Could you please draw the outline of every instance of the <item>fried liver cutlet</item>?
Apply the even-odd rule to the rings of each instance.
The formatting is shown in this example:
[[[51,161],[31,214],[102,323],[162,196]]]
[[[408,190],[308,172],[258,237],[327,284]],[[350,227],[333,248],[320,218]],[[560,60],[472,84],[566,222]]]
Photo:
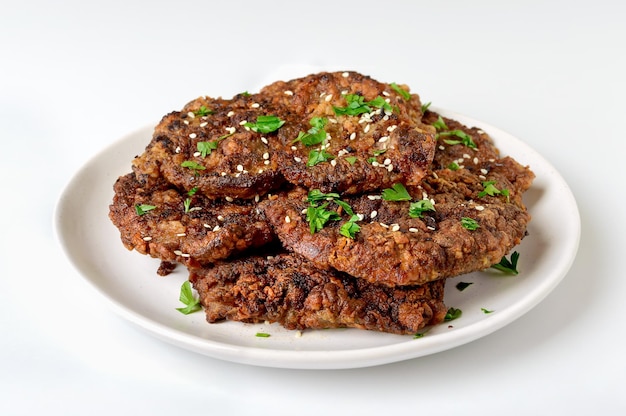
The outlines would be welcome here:
[[[390,287],[371,284],[339,272],[321,270],[298,255],[282,253],[274,256],[263,257],[259,256],[247,257],[202,268],[190,268],[190,280],[197,291],[209,322],[230,320],[254,323],[267,321],[279,323],[287,329],[314,329],[347,327],[381,331],[399,334],[413,334],[426,326],[443,322],[447,309],[443,303],[444,287],[443,280],[420,286]]]
[[[355,194],[390,186],[396,182],[419,184],[434,156],[435,132],[431,126],[421,123],[421,104],[418,96],[396,85],[382,83],[355,72],[335,72],[318,74],[286,82],[277,82],[262,89],[259,94],[275,98],[277,106],[285,109],[286,124],[278,130],[271,143],[275,150],[272,156],[285,178],[291,183],[308,188],[316,188],[326,192],[340,192],[344,194]],[[368,163],[369,159],[382,155],[391,162],[385,166]],[[273,146],[277,139],[279,146]]]
[[[294,184],[350,194],[373,190],[399,181],[416,185],[424,175],[433,157],[435,144],[435,129],[421,122],[421,104],[418,96],[394,84],[385,84],[354,72],[316,74],[286,82],[275,82],[255,94],[240,94],[230,99],[201,97],[187,104],[183,109],[166,115],[155,129],[152,140],[143,154],[133,160],[133,169],[140,181],[148,181],[163,176],[171,183],[187,191],[194,188],[209,198],[252,198],[278,188],[284,179]],[[392,162],[385,166],[367,163],[368,159],[384,154]]]
[[[212,200],[197,194],[191,195],[187,192],[182,192],[162,178],[151,181],[149,188],[131,173],[119,178],[114,186],[115,195],[110,208],[109,217],[120,232],[121,240],[126,248],[170,263],[179,262],[188,265],[206,264],[223,259],[252,247],[260,247],[274,240],[275,236],[266,221],[259,218],[256,212],[256,203],[252,200],[229,203],[222,200]]]
[[[411,200],[401,201],[383,200],[380,193],[340,198],[344,206],[338,206],[337,198],[315,203],[307,201],[309,191],[301,188],[283,192],[275,199],[264,201],[260,206],[285,247],[305,257],[323,269],[336,269],[376,284],[395,285],[414,285],[484,269],[500,261],[525,235],[530,216],[522,202],[522,194],[530,185],[534,176],[530,170],[507,157],[501,158],[490,138],[483,132],[465,127],[451,120],[445,120],[449,132],[451,127],[467,134],[473,140],[464,144],[453,140],[446,143],[440,134],[439,145],[431,170],[419,186],[406,189]],[[351,237],[341,234],[342,229],[352,218],[345,212],[345,204],[359,217],[351,220],[361,228]],[[312,216],[314,222],[325,217],[331,218],[320,229],[312,230],[310,222]],[[438,120],[438,115],[431,115],[430,119]]]

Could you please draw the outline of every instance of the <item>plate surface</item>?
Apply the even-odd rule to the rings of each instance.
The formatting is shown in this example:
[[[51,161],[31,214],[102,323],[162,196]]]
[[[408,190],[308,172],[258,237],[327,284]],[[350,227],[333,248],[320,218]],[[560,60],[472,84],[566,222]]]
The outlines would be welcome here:
[[[276,324],[245,324],[234,322],[207,324],[202,312],[184,316],[177,311],[180,286],[187,276],[182,266],[165,278],[155,274],[160,261],[124,249],[117,230],[108,219],[108,208],[113,196],[113,184],[120,175],[130,172],[130,162],[135,155],[142,153],[152,134],[152,127],[143,128],[119,140],[95,156],[76,173],[59,198],[54,219],[56,234],[66,254],[79,273],[102,295],[108,300],[117,313],[161,339],[187,349],[219,359],[260,366],[309,369],[330,369],[367,367],[419,357],[456,347],[492,333],[517,319],[535,306],[551,292],[567,273],[576,255],[580,236],[580,218],[575,200],[569,188],[558,172],[541,156],[518,139],[503,131],[487,124],[453,112],[437,109],[440,113],[470,126],[478,126],[491,135],[503,155],[510,155],[523,165],[529,165],[536,175],[536,180],[523,198],[533,218],[528,228],[529,234],[515,250],[520,253],[519,276],[509,276],[493,270],[465,275],[448,280],[445,298],[446,305],[463,310],[462,317],[452,322],[452,327],[444,324],[432,328],[421,338],[350,329],[304,331],[300,337]],[[460,281],[474,283],[462,292],[454,287]],[[256,332],[271,333],[269,338],[255,337]],[[494,312],[485,315],[483,308]]]

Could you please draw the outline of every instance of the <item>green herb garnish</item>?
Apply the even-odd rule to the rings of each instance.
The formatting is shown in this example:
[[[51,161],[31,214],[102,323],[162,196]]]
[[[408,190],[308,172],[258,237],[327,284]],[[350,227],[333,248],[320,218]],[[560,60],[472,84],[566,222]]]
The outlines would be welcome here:
[[[460,167],[457,163],[453,161],[448,165],[448,169],[453,170],[451,171],[455,171],[459,169],[460,169]]]
[[[382,192],[382,199],[389,201],[407,201],[412,199],[405,187],[402,183],[396,183],[390,188],[384,189]]]
[[[451,139],[444,139],[445,143],[450,145],[461,144],[474,149],[477,147],[473,140],[471,136],[461,130],[454,130],[442,132],[437,134],[437,137],[449,137],[453,136],[458,138],[461,140]]]
[[[373,100],[366,102],[363,96],[356,94],[347,94],[345,97],[347,103],[347,107],[337,107],[333,106],[333,109],[336,115],[350,115],[352,116],[372,112],[372,107],[377,108],[382,108],[388,111],[392,111],[392,107],[384,98],[379,96]]]
[[[340,234],[344,236],[349,238],[354,239],[356,233],[360,231],[361,228],[356,222],[361,219],[356,215],[352,215],[350,219],[341,226],[340,230]]]
[[[135,206],[135,210],[137,215],[141,216],[143,215],[149,211],[153,210],[157,207],[153,205],[143,204],[136,204]]]
[[[494,310],[489,310],[485,308],[481,308],[481,311],[486,314],[489,314],[494,312]]]
[[[186,193],[190,196],[191,196],[195,195],[198,191],[199,189],[196,187],[195,187],[191,189]]]
[[[203,105],[198,109],[194,111],[194,115],[199,117],[206,116],[214,113],[213,112],[213,111],[209,109],[205,106]]]
[[[309,191],[307,198],[308,202],[312,203],[313,202],[325,201],[337,199],[341,196],[337,193],[323,193],[318,189],[313,189]]]
[[[175,308],[180,312],[186,315],[198,311],[203,307],[201,307],[199,299],[194,297],[192,290],[191,285],[189,281],[185,281],[181,287],[179,299],[187,307],[181,308]]]
[[[357,159],[357,157],[353,156],[347,156],[349,157],[345,157],[345,160],[349,162],[353,166]]]
[[[306,166],[311,167],[334,158],[334,156],[325,150],[321,149],[322,150],[311,150],[309,154],[308,160]]]
[[[466,289],[468,287],[474,283],[468,282],[461,282],[457,283],[456,286],[455,286],[457,290],[462,291]]]
[[[431,125],[436,128],[437,131],[446,130],[448,130],[448,127],[445,122],[441,116],[439,116],[437,120]]]
[[[422,104],[421,108],[421,112],[424,113],[428,110],[431,105],[431,102],[427,102],[429,103]]]
[[[311,205],[307,208],[306,217],[307,221],[309,222],[311,235],[321,230],[328,221],[334,221],[340,219],[340,215],[335,211],[327,210],[328,202],[318,207]]]
[[[269,333],[258,332],[254,335],[257,337],[262,338],[269,338],[271,335]]]
[[[481,198],[487,195],[491,196],[502,195],[507,197],[507,202],[509,198],[509,192],[507,189],[499,190],[499,189],[495,187],[495,181],[486,181],[482,182],[484,189],[484,190],[479,193],[477,196]]]
[[[435,211],[434,206],[431,201],[427,199],[424,199],[419,201],[411,203],[409,209],[409,216],[412,218],[423,218],[423,212],[428,211]]]
[[[187,213],[189,212],[191,205],[191,198],[186,198],[184,201],[184,212]]]
[[[386,149],[378,149],[373,151],[373,155],[376,157],[381,155],[385,153],[388,150]]]
[[[215,140],[211,141],[197,142],[197,149],[200,153],[203,158],[211,154],[212,151],[217,149],[220,141],[228,137],[232,136],[235,133],[229,133],[219,137]]]
[[[500,262],[491,266],[491,267],[501,271],[509,274],[518,275],[517,265],[519,257],[519,252],[515,251],[511,254],[511,258],[510,262],[504,255]]]
[[[264,133],[268,133],[273,132],[279,129],[285,122],[278,117],[270,115],[268,116],[258,116],[256,122],[252,123],[248,122],[243,125],[249,128],[255,132]]]
[[[479,226],[478,222],[474,219],[467,217],[462,217],[461,219],[461,223],[464,228],[471,231],[475,230],[480,227]]]
[[[404,98],[406,101],[410,100],[411,96],[411,94],[407,91],[399,86],[397,83],[394,82],[390,84],[391,88]]]
[[[462,315],[462,311],[459,309],[451,307],[452,308],[449,308],[445,316],[444,320],[447,321],[451,321],[457,319]]]
[[[322,143],[326,138],[327,134],[324,129],[328,121],[328,119],[324,117],[313,117],[309,122],[312,127],[306,132],[300,132],[297,138],[292,143],[301,142],[306,146],[313,146]]]

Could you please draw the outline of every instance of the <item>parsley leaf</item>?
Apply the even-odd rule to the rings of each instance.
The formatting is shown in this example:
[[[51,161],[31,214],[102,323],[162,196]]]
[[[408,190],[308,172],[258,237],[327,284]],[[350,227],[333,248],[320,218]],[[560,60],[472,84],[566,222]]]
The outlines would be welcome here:
[[[452,136],[457,137],[461,140],[451,139],[444,139],[444,143],[452,145],[457,144],[462,144],[468,147],[473,149],[477,148],[477,147],[473,140],[471,136],[461,130],[453,130],[451,131],[442,132],[437,134],[437,137],[448,137]]]
[[[334,158],[333,155],[322,149],[323,150],[311,150],[309,154],[308,160],[306,166],[311,167]]]
[[[419,201],[411,203],[409,209],[409,216],[412,218],[422,218],[423,211],[435,211],[434,206],[431,201],[427,199],[424,199]]]
[[[390,188],[384,189],[382,192],[382,199],[389,201],[407,201],[412,199],[405,187],[402,183],[396,183]]]
[[[462,217],[461,219],[461,223],[464,228],[471,231],[475,230],[479,228],[479,226],[478,222],[474,219],[467,217]]]
[[[200,170],[204,170],[207,168],[206,167],[194,161],[188,160],[185,161],[181,163],[181,167],[185,167],[190,169],[194,171],[195,174],[197,174],[199,169]]]
[[[337,212],[331,210],[327,210],[328,202],[318,207],[311,205],[307,208],[306,217],[307,221],[309,222],[311,234],[321,230],[328,221],[333,221],[341,219]]]
[[[427,102],[429,103],[422,104],[421,108],[421,112],[424,113],[428,110],[431,105],[431,102]]]
[[[313,202],[317,202],[327,200],[333,200],[340,197],[341,196],[337,193],[323,193],[318,189],[313,189],[309,191],[307,198],[308,202],[312,203]]]
[[[350,219],[341,226],[340,230],[340,234],[344,236],[349,238],[354,239],[356,233],[360,231],[361,227],[355,222],[359,221],[359,217],[356,215],[352,215]]]
[[[337,107],[333,106],[333,109],[336,115],[349,115],[353,116],[371,112],[373,107],[378,108],[382,108],[387,111],[391,111],[393,110],[391,106],[383,97],[379,96],[372,100],[366,102],[363,96],[356,94],[347,94],[345,97],[347,103],[347,107]]]
[[[437,131],[446,130],[448,130],[448,127],[445,122],[441,116],[439,116],[437,120],[431,125],[436,128]]]
[[[200,310],[203,307],[201,307],[199,299],[194,297],[192,290],[191,285],[189,281],[185,281],[181,287],[179,299],[187,307],[181,308],[175,308],[180,312],[186,315]]]
[[[506,273],[509,273],[514,275],[518,275],[517,265],[519,257],[519,252],[515,251],[511,254],[511,258],[510,262],[504,255],[500,262],[491,266],[491,267]]]
[[[136,204],[135,206],[135,210],[137,215],[141,216],[143,215],[149,211],[153,210],[157,207],[153,205],[143,204]]]
[[[494,310],[489,310],[485,308],[481,308],[481,311],[486,314],[489,314],[494,312]]]
[[[390,84],[391,88],[404,98],[406,101],[410,100],[411,96],[409,92],[399,86],[397,83],[394,82]]]
[[[452,308],[449,308],[445,316],[444,320],[447,321],[451,321],[457,319],[462,315],[462,311],[459,309],[451,307]]]
[[[249,128],[255,132],[264,133],[268,133],[273,132],[279,129],[285,122],[285,121],[276,116],[268,115],[270,116],[258,116],[256,123],[252,123],[248,122],[243,125]]]
[[[474,283],[468,282],[461,282],[457,283],[456,286],[455,286],[457,290],[462,291],[466,289],[468,287]]]
[[[448,165],[448,169],[453,170],[451,171],[455,171],[459,169],[460,169],[460,167],[457,163],[453,161]]]
[[[210,154],[211,154],[212,150],[216,150],[218,146],[218,142],[216,141],[207,141],[205,142],[198,142],[197,145],[197,149],[201,154],[203,158]]]
[[[349,162],[353,166],[357,159],[357,157],[353,156],[347,156],[349,157],[345,157],[345,160]]]
[[[191,189],[186,193],[190,196],[191,196],[195,195],[198,191],[199,189],[196,187],[195,187]]]
[[[312,127],[305,133],[301,131],[296,139],[291,143],[302,142],[306,146],[311,146],[319,144],[323,142],[326,138],[327,134],[324,128],[329,120],[324,117],[313,117],[309,122]]]
[[[206,116],[214,113],[213,112],[213,111],[207,108],[206,106],[202,105],[200,108],[194,111],[194,115],[199,117]]]

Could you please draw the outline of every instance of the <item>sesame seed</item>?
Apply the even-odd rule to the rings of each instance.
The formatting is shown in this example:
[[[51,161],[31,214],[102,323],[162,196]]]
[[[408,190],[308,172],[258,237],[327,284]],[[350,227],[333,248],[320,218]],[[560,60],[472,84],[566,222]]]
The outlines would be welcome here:
[[[208,122],[203,122],[198,126],[202,127],[206,127],[208,124]]]
[[[243,120],[239,122],[239,125],[245,125],[247,122],[247,120]]]
[[[478,179],[485,180],[486,180],[486,176],[482,175],[477,176],[480,178]]]
[[[480,205],[476,205],[475,208],[478,211],[482,211],[486,208],[484,206]]]
[[[393,132],[397,127],[397,125],[392,125],[388,127],[387,130],[389,132]]]
[[[226,131],[230,134],[233,134],[236,130],[236,128],[234,127],[226,127]]]
[[[221,176],[225,176],[228,174],[225,172],[221,172],[220,174]]]
[[[268,144],[268,140],[264,137],[261,137],[261,141],[265,144],[267,145]]]
[[[330,162],[331,166],[335,167],[337,165],[337,161],[334,159],[333,158]]]
[[[418,232],[418,229],[413,227],[412,227],[408,229],[409,232],[416,233]]]
[[[328,121],[333,124],[337,124],[338,123],[337,119],[333,118],[328,118]]]
[[[174,254],[178,256],[182,255],[182,251],[178,250],[174,250]]]
[[[269,153],[267,152],[265,152],[262,156],[264,160],[268,160],[269,158]]]
[[[176,152],[177,154],[181,152],[181,150],[180,146],[177,146],[175,150],[175,154]]]
[[[291,150],[294,151],[298,150],[297,149],[297,147],[295,146],[291,146]]]
[[[432,174],[433,178],[437,179],[439,178],[436,172],[433,171]]]
[[[253,103],[251,106],[251,108],[259,108],[260,106],[260,104],[258,103]]]
[[[290,90],[286,90],[285,92],[284,90],[284,94],[289,96],[293,96],[294,93]]]
[[[382,223],[380,223],[378,224],[384,228],[389,228],[389,225]]]
[[[222,215],[218,215],[217,218],[219,221],[224,221],[224,217]]]
[[[440,145],[439,148],[441,150],[445,150],[445,147],[442,145]]]
[[[182,253],[181,256],[185,258],[189,258],[190,256],[190,254],[184,253]]]
[[[221,227],[218,225],[217,225],[211,230],[214,232],[215,232],[219,231]]]
[[[370,218],[373,219],[378,215],[376,214],[378,214],[376,210],[372,211],[370,214]]]
[[[463,158],[468,159],[469,159],[472,157],[468,154],[463,154]]]
[[[383,91],[382,94],[387,97],[391,96],[390,95],[389,92],[385,91]]]
[[[259,202],[260,198],[260,197],[257,193],[254,198],[255,202]]]
[[[289,216],[285,216],[285,221],[286,223],[290,223],[291,222],[291,218]]]
[[[295,158],[294,156],[294,161],[298,163],[302,162],[302,159],[301,158],[296,156]]]
[[[301,214],[305,215],[307,212],[308,211],[306,207],[305,210],[304,208],[301,212]]]
[[[195,114],[192,112],[188,112],[187,115],[189,118],[193,119],[195,118]]]
[[[233,202],[234,199],[231,197],[227,196],[226,198],[225,196],[225,200],[228,202]]]
[[[185,125],[189,125],[189,121],[187,120],[183,120],[183,122]]]
[[[186,236],[186,233],[180,233],[176,234],[178,237],[182,237]]]
[[[332,98],[332,94],[330,94],[326,96],[325,99],[326,102],[330,102]]]
[[[203,209],[200,207],[193,207],[189,209],[189,212],[199,211]]]
[[[364,133],[368,133],[370,129],[370,124],[367,124],[364,129]]]
[[[477,133],[480,134],[484,134],[485,132],[484,131],[479,129],[478,131],[477,129]]]
[[[378,141],[381,143],[383,143],[389,140],[389,137],[387,136],[382,136]]]
[[[270,161],[269,160],[265,160],[264,163],[265,165],[269,165],[270,163]]]
[[[381,196],[379,195],[369,195],[366,197],[370,200],[377,200],[381,199]]]
[[[234,114],[234,111],[230,111],[227,113],[227,117],[231,117],[234,116],[235,112]]]
[[[495,159],[491,158],[488,160],[493,163],[494,161],[495,163]]]
[[[427,228],[428,230],[435,231],[435,227],[429,226]]]
[[[258,170],[258,173],[261,174],[265,171],[261,168],[261,169]]]
[[[384,165],[386,166],[391,164],[391,159],[387,158],[384,161]]]
[[[374,161],[370,164],[372,164],[372,166],[377,167],[381,165],[376,161]]]
[[[195,157],[199,157],[201,154],[201,152],[194,152],[193,156]]]
[[[190,135],[189,133],[189,138],[194,139],[197,137],[196,133],[191,133]]]
[[[342,90],[341,93],[343,95],[347,95],[349,92],[349,90]]]
[[[151,241],[152,239],[152,237],[148,236],[142,238],[144,239],[142,240],[147,241]]]
[[[476,164],[480,163],[479,162],[479,159],[476,157],[473,158],[473,163]]]
[[[364,214],[358,213],[356,215],[359,221],[362,221],[364,218],[365,217]]]
[[[349,138],[350,140],[354,140],[356,137],[356,132],[354,132],[350,134]]]
[[[387,168],[388,172],[392,172],[394,168],[395,167],[391,164],[387,166]]]
[[[239,165],[237,165],[236,169],[238,170],[236,171],[243,172],[244,169],[242,165],[240,163]]]
[[[488,170],[483,168],[481,170],[480,168],[480,172],[485,175],[488,173]]]
[[[206,228],[210,228],[210,225],[206,223],[205,223],[202,225]]]
[[[391,227],[391,231],[395,232],[400,230],[400,226],[397,224],[392,224]]]
[[[346,78],[349,77],[349,72],[343,72],[342,75],[342,77]]]

